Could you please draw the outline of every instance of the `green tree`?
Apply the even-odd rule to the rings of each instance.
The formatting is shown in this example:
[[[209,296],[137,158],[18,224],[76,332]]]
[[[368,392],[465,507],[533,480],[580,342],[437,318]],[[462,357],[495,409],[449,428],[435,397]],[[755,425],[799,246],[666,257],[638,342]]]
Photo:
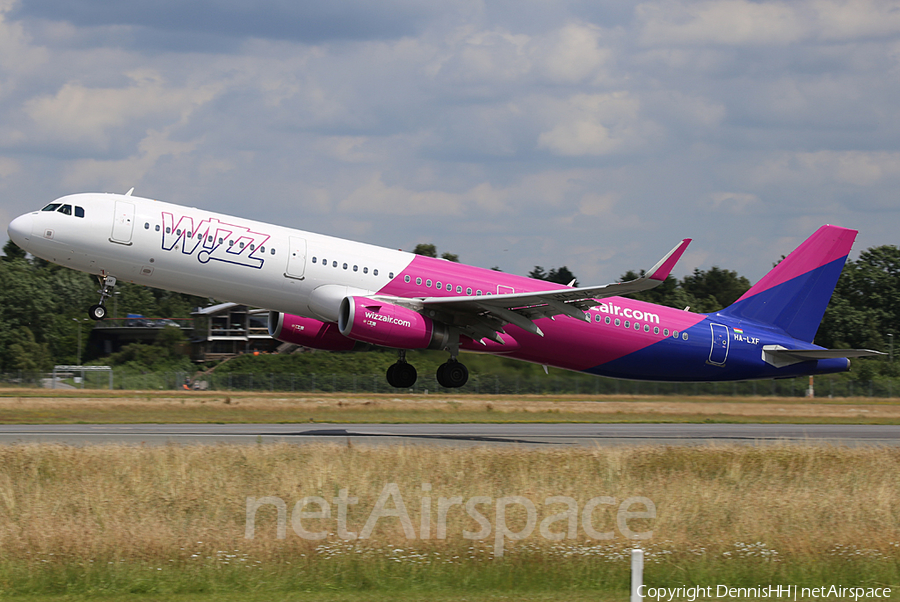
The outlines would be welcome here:
[[[421,244],[417,244],[413,251],[414,254],[435,258],[437,258],[437,252],[435,244],[419,243]]]
[[[26,252],[15,244],[12,240],[8,240],[2,249],[4,254],[2,258],[3,261],[12,261],[18,259],[24,260],[26,257]]]
[[[704,271],[697,268],[692,275],[685,276],[681,283],[682,289],[696,300],[696,306],[692,306],[693,310],[705,313],[714,312],[729,306],[748,290],[751,285],[749,280],[733,271],[713,266],[710,270]]]
[[[52,366],[52,361],[48,347],[45,343],[37,342],[31,330],[26,327],[21,327],[15,331],[15,342],[11,344],[9,350],[13,359],[13,367],[19,370],[30,372],[48,371]]]
[[[891,244],[864,250],[857,261],[847,260],[816,337],[816,343],[823,346],[838,348],[853,347],[886,350],[887,333],[898,335],[900,326],[900,249]],[[885,364],[884,369],[891,369]]]
[[[536,266],[528,274],[529,278],[537,279],[556,283],[566,285],[574,281],[573,286],[578,286],[577,280],[574,274],[565,266],[558,268],[552,268],[547,273],[542,266]]]

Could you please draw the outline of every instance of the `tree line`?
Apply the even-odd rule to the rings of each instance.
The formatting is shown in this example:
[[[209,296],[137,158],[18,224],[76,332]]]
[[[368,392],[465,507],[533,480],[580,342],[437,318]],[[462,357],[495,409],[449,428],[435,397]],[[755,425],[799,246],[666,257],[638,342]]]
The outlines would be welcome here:
[[[90,357],[84,352],[77,358],[77,342],[80,329],[83,351],[93,322],[86,318],[86,308],[99,300],[99,284],[94,277],[29,256],[10,241],[4,246],[0,264],[0,350],[0,372],[47,370],[55,364],[76,364]],[[900,249],[891,244],[863,250],[858,260],[847,261],[816,337],[816,344],[832,348],[867,348],[888,352],[900,325]],[[703,313],[714,312],[731,304],[750,288],[749,280],[733,271],[715,266],[707,270],[698,270],[680,279],[671,276],[659,287],[633,295],[640,300]],[[210,304],[213,300],[121,282],[115,287],[116,295],[107,301],[111,317],[115,312],[121,318],[130,313],[159,318],[188,318],[193,308]],[[111,359],[121,362],[142,363],[175,360],[172,350],[184,343],[169,333],[162,338],[158,348],[128,347]],[[535,266],[528,276],[566,285],[579,282],[568,267],[549,268]],[[889,358],[864,361],[865,370],[897,376]],[[438,257],[436,246],[429,244],[419,244],[415,253]],[[620,279],[629,280],[639,277],[639,273],[628,271]],[[456,254],[444,253],[440,256],[450,261],[459,261]]]

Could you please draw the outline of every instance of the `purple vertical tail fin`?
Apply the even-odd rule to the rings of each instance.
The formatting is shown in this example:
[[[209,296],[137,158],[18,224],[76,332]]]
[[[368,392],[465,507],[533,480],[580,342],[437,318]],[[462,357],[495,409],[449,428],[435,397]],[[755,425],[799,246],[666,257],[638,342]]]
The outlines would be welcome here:
[[[720,313],[739,320],[749,320],[777,327],[796,339],[812,342],[858,231],[829,225],[821,227],[733,304]]]

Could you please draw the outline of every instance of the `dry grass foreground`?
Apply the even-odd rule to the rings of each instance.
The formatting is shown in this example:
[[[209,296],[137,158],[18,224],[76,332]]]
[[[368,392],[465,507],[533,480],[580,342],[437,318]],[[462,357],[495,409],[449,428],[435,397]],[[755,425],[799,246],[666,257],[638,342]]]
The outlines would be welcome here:
[[[0,594],[252,591],[357,590],[499,589],[628,591],[627,550],[634,542],[625,538],[616,513],[625,499],[643,495],[655,504],[655,518],[632,518],[625,523],[633,532],[653,532],[643,543],[648,555],[647,582],[654,585],[791,583],[900,584],[900,450],[887,448],[781,447],[622,447],[587,450],[500,450],[493,448],[367,447],[277,445],[168,447],[21,445],[0,448]],[[538,528],[521,541],[504,538],[505,556],[497,560],[498,500],[515,496],[529,499],[537,509],[537,523],[555,518],[547,529],[562,539],[542,537]],[[358,497],[347,513],[346,529],[360,534],[378,501],[392,485],[396,492],[382,508],[399,512],[398,495],[410,519],[413,538],[397,516],[379,519],[368,539],[345,540],[338,537],[338,497]],[[471,500],[480,495],[487,501],[477,507],[492,529],[484,539],[466,539],[463,534],[485,528],[458,503],[446,513],[446,539],[437,539],[439,498]],[[281,498],[287,510],[284,539],[278,537],[275,506],[262,507],[256,516],[254,538],[246,539],[247,498]],[[612,532],[613,540],[587,538],[581,512],[597,496],[606,496],[589,517],[596,531]],[[322,511],[316,503],[295,509],[298,500],[319,495],[330,507],[330,518],[299,517],[298,510]],[[513,533],[527,526],[523,504],[507,504],[505,523]],[[577,505],[576,533],[569,539],[566,504],[546,501],[551,496],[569,496]],[[331,531],[325,539],[313,541],[297,535],[297,525],[309,532]]]
[[[452,422],[721,422],[900,424],[900,399],[826,398],[706,397],[554,396],[487,396],[440,394],[425,395],[329,394],[248,392],[206,392],[76,391],[54,392],[37,389],[0,389],[0,423],[94,423],[253,422],[258,423],[303,422],[355,423]]]

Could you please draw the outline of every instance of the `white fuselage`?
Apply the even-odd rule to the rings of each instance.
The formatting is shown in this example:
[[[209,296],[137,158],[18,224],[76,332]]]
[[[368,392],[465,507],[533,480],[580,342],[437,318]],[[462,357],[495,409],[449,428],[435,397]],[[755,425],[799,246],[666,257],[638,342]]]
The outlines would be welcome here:
[[[317,297],[331,298],[339,294],[373,294],[411,263],[413,254],[376,246],[132,196],[90,193],[66,196],[54,202],[83,208],[84,218],[55,211],[36,211],[18,219],[33,218],[26,250],[63,266],[97,275],[113,275],[119,280],[200,296],[216,298],[331,321],[336,319]],[[328,287],[316,295],[311,294],[322,287]]]

